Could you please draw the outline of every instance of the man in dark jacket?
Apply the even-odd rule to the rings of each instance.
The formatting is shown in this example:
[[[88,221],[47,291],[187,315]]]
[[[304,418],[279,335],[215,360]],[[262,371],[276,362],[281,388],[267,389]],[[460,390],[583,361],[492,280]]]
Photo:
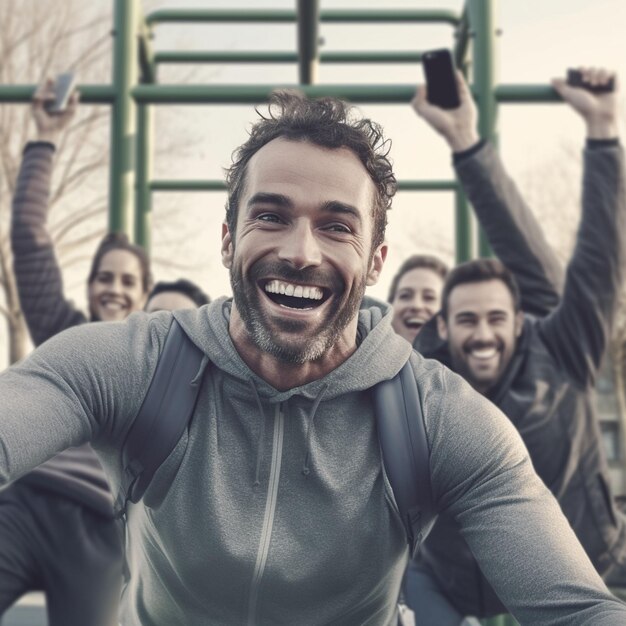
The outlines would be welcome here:
[[[454,153],[459,177],[496,252],[508,241],[510,250],[501,256],[518,281],[496,260],[481,260],[462,265],[450,274],[443,291],[441,312],[419,334],[414,346],[425,356],[438,359],[465,377],[472,386],[500,407],[518,429],[527,446],[537,472],[558,499],[563,510],[599,573],[605,577],[621,565],[626,553],[626,519],[616,509],[610,495],[608,471],[593,399],[593,383],[609,340],[624,274],[626,199],[624,191],[623,154],[617,140],[616,97],[614,93],[598,95],[554,81],[555,89],[584,119],[587,129],[582,221],[559,303],[560,276],[542,238],[514,239],[524,233],[531,236],[539,229],[498,163],[491,147],[480,142],[475,130],[476,111],[465,83],[460,76],[461,108],[447,112],[428,104],[422,88],[414,101],[415,110],[446,138]],[[416,612],[416,624],[459,625],[464,615],[491,616],[505,610],[485,579],[458,531],[457,522],[444,512],[407,573],[407,599]],[[599,70],[583,70],[588,82],[602,85],[611,75]],[[488,215],[497,215],[498,229],[486,219]],[[527,258],[531,272],[521,270]]]

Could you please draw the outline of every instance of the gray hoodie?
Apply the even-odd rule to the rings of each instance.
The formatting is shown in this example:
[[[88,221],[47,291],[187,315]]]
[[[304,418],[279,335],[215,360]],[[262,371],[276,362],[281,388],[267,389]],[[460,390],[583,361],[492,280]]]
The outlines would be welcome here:
[[[461,379],[436,362],[424,360],[393,332],[385,305],[371,301],[359,313],[358,348],[348,360],[320,380],[281,393],[250,371],[235,350],[228,333],[229,300],[221,299],[203,308],[173,313],[189,336],[208,355],[196,377],[203,385],[189,429],[157,473],[141,504],[131,505],[128,517],[130,582],[124,594],[122,626],[323,624],[388,626],[393,623],[397,596],[407,557],[406,539],[382,468],[370,393],[371,386],[396,374],[409,357],[416,374],[428,434],[433,489],[438,506],[454,515],[488,579],[522,624],[611,625],[626,623],[626,607],[607,592],[547,489],[535,475],[522,442],[507,418]],[[164,312],[152,315],[134,314],[126,322],[80,326],[51,339],[21,364],[0,375],[0,479],[6,483],[67,446],[91,440],[115,488],[119,484],[121,444],[147,390],[173,314]]]

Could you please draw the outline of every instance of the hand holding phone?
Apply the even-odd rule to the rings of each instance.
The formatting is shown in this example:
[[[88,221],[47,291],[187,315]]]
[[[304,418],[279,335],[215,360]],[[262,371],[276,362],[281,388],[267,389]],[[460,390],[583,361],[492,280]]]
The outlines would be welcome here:
[[[48,100],[44,105],[44,107],[49,114],[58,114],[63,112],[66,110],[70,97],[74,90],[76,82],[75,75],[71,72],[67,72],[58,75],[54,84],[54,100]]]
[[[587,139],[614,139],[619,136],[618,109],[618,101],[617,94],[619,86],[615,73],[605,68],[595,67],[588,67],[577,70],[568,70],[567,79],[556,78],[552,80],[552,86],[565,102],[570,105],[572,109],[582,117],[586,125]]]
[[[613,78],[609,79],[604,85],[595,85],[585,81],[582,73],[580,70],[571,68],[567,70],[567,77],[566,84],[572,87],[579,87],[596,94],[609,93],[613,92],[615,88],[615,82]]]
[[[427,91],[427,99],[429,103],[444,109],[454,109],[460,106],[460,100],[457,85],[457,81],[455,67],[451,52],[447,49],[438,49],[423,53],[422,62],[426,79]]]

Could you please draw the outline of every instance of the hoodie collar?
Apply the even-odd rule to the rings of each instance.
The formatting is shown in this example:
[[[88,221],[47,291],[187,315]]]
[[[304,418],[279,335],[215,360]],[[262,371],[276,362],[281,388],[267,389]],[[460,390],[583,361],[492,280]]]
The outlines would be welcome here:
[[[329,400],[346,393],[368,389],[380,381],[392,378],[402,367],[409,357],[411,350],[410,344],[396,334],[391,327],[391,306],[366,296],[358,313],[357,349],[346,361],[322,378],[285,391],[277,390],[249,369],[236,351],[228,331],[228,320],[233,299],[224,297],[198,309],[174,311],[173,315],[190,338],[207,356],[210,361],[225,372],[241,380],[247,385],[251,379],[261,397],[269,398],[273,402],[283,402],[296,394],[314,400],[323,391],[324,399]]]

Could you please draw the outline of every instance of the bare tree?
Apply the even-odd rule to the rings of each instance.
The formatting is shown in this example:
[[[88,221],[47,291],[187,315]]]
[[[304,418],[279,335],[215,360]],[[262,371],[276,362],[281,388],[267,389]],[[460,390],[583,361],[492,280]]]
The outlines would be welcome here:
[[[0,3],[0,83],[7,85],[39,82],[44,78],[66,69],[75,71],[83,81],[105,82],[108,74],[107,64],[110,46],[111,16],[76,0],[24,0]],[[66,268],[87,256],[88,247],[104,232],[106,204],[106,182],[108,109],[83,106],[76,120],[57,147],[55,171],[50,201],[50,229],[62,267]],[[9,237],[10,223],[10,207],[23,147],[30,137],[31,117],[29,105],[2,104],[0,108],[0,314],[6,321],[8,329],[8,356],[10,364],[23,357],[28,347],[28,333],[21,313],[12,262]]]

